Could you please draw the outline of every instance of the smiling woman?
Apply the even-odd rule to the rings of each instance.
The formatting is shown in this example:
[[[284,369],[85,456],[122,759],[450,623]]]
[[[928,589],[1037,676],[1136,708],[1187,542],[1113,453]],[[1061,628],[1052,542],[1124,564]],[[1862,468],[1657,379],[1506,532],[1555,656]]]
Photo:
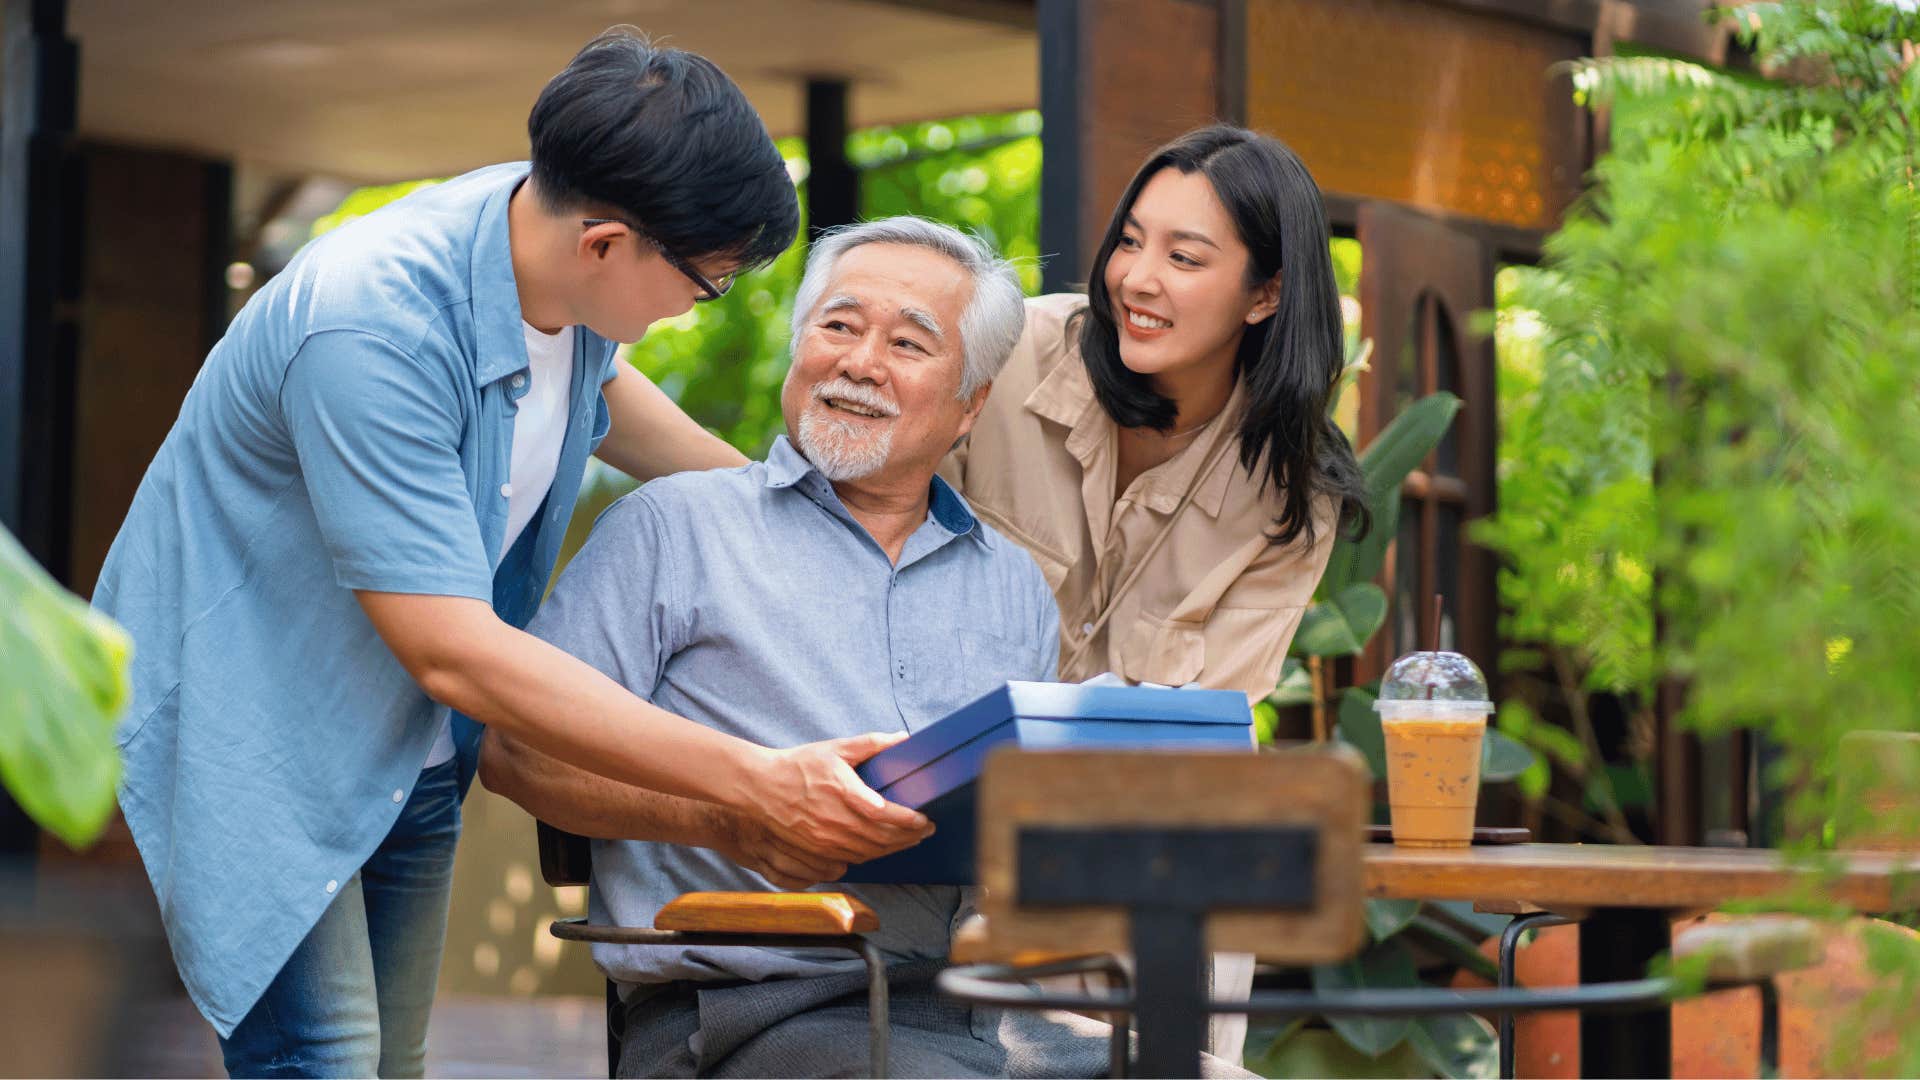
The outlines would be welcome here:
[[[1344,358],[1342,322],[1320,193],[1298,157],[1276,140],[1237,128],[1216,125],[1184,135],[1152,155],[1125,190],[1091,266],[1089,294],[1040,297],[1028,302],[1025,331],[967,440],[941,466],[981,518],[1024,546],[1040,565],[1062,613],[1060,678],[1075,681],[1110,672],[1132,682],[1237,689],[1257,701],[1271,691],[1341,524],[1365,527],[1364,494],[1351,446],[1326,413]],[[1237,1059],[1245,1021],[1215,1022],[1213,1052]],[[1220,988],[1246,991],[1251,964],[1220,963]]]

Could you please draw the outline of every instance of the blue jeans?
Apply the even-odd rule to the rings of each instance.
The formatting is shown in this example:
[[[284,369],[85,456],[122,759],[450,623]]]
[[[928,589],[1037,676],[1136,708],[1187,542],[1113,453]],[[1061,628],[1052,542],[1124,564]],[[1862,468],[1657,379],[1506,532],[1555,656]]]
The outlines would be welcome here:
[[[221,1040],[226,1069],[233,1077],[417,1077],[423,1075],[427,1026],[444,941],[460,812],[456,763],[450,762],[423,771],[393,828],[358,873],[350,879],[229,1039]]]

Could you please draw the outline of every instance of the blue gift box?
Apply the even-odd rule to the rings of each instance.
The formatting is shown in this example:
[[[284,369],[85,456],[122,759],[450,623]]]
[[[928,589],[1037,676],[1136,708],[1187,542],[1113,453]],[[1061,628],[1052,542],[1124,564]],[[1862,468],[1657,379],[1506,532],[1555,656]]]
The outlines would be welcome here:
[[[1009,682],[878,754],[856,769],[865,782],[890,800],[927,814],[937,827],[934,835],[915,847],[850,868],[843,881],[869,883],[970,885],[974,883],[975,782],[990,750],[1009,743],[1028,749],[1103,748],[1253,750],[1252,719],[1245,695],[1235,691]]]

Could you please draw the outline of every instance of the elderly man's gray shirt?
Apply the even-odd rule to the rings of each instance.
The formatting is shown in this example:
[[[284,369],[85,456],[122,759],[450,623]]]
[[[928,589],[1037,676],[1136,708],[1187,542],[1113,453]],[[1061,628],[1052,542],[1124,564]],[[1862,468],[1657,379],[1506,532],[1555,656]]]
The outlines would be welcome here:
[[[1026,552],[974,517],[962,498],[936,476],[931,483],[929,516],[909,538],[896,566],[842,504],[830,484],[781,436],[763,464],[658,479],[606,510],[529,629],[666,710],[762,745],[781,747],[872,731],[917,731],[1009,679],[1053,679],[1057,660],[1058,616],[1049,588]],[[590,909],[594,920],[646,927],[664,903],[689,890],[770,890],[767,881],[708,849],[655,843],[594,841]],[[594,946],[595,960],[616,981],[631,983],[808,976],[859,968],[856,957],[828,950]],[[950,887],[834,885],[866,900],[882,919],[876,942],[896,960],[942,956],[970,891]]]

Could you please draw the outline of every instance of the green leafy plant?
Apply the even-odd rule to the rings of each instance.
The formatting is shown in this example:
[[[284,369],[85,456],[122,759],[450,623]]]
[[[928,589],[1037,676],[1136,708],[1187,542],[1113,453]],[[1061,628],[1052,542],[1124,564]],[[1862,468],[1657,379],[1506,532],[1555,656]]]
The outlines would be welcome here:
[[[1627,56],[1576,64],[1574,82],[1585,103],[1610,110],[1611,151],[1598,163],[1591,192],[1547,245],[1547,265],[1519,276],[1516,309],[1538,323],[1542,355],[1519,430],[1525,449],[1502,477],[1499,517],[1478,535],[1506,555],[1502,597],[1514,614],[1507,632],[1544,661],[1567,698],[1602,689],[1649,701],[1657,679],[1685,686],[1680,722],[1707,733],[1756,729],[1781,753],[1761,782],[1785,798],[1776,838],[1810,858],[1828,841],[1840,737],[1857,728],[1915,731],[1920,688],[1920,573],[1920,506],[1910,490],[1920,467],[1920,395],[1914,394],[1914,357],[1920,354],[1920,9],[1910,0],[1795,0],[1737,6],[1722,14],[1753,58],[1754,73],[1722,71],[1664,56]],[[1920,951],[1890,935],[1873,960],[1875,973],[1895,986],[1915,984]],[[1911,996],[1881,1019],[1905,1035],[1897,1061],[1851,1065],[1905,1076],[1920,1070],[1920,1040],[1902,1018]],[[1582,759],[1597,788],[1603,765],[1584,744],[1552,757],[1560,767]],[[1553,729],[1532,714],[1537,698],[1510,713],[1535,738]]]
[[[1389,600],[1376,581],[1383,569],[1388,547],[1397,530],[1401,486],[1409,474],[1438,446],[1461,406],[1458,398],[1442,391],[1419,400],[1396,416],[1358,456],[1374,513],[1374,527],[1360,540],[1342,536],[1336,541],[1326,569],[1291,645],[1280,683],[1259,709],[1261,730],[1270,742],[1275,709],[1300,705],[1337,708],[1338,722],[1331,734],[1361,750],[1376,778],[1384,777],[1384,741],[1372,703],[1372,687],[1347,687],[1335,700],[1325,689],[1325,661],[1359,654],[1384,623]],[[1496,731],[1489,730],[1483,757],[1483,779],[1498,782],[1512,779],[1534,762],[1533,754]]]
[[[1358,685],[1330,695],[1328,661],[1359,654],[1385,622],[1389,600],[1378,584],[1390,543],[1396,533],[1402,483],[1442,441],[1461,405],[1454,395],[1438,392],[1403,410],[1359,455],[1375,517],[1373,529],[1363,539],[1340,538],[1293,641],[1280,684],[1259,709],[1263,729],[1270,739],[1276,708],[1301,705],[1337,711],[1330,736],[1357,748],[1377,779],[1385,776],[1384,737],[1374,708],[1375,687]],[[1268,1075],[1411,1076],[1475,1077],[1492,1073],[1493,1033],[1478,1019],[1463,1016],[1426,1018],[1327,1017],[1325,1028],[1296,1023],[1250,1035],[1248,1064]],[[1505,918],[1474,914],[1468,905],[1430,904],[1415,900],[1369,900],[1365,911],[1370,942],[1351,961],[1310,970],[1315,990],[1411,988],[1423,984],[1420,957],[1445,973],[1463,967],[1492,979],[1494,966],[1477,950],[1476,939],[1498,931]],[[1532,752],[1491,729],[1483,745],[1483,782],[1510,781],[1536,765]],[[1361,345],[1348,367],[1364,363],[1367,348]]]
[[[128,700],[129,639],[116,624],[58,586],[4,529],[0,531],[0,661],[0,779],[11,796],[36,822],[72,847],[83,846],[99,836],[111,813],[120,769],[113,729]]]

